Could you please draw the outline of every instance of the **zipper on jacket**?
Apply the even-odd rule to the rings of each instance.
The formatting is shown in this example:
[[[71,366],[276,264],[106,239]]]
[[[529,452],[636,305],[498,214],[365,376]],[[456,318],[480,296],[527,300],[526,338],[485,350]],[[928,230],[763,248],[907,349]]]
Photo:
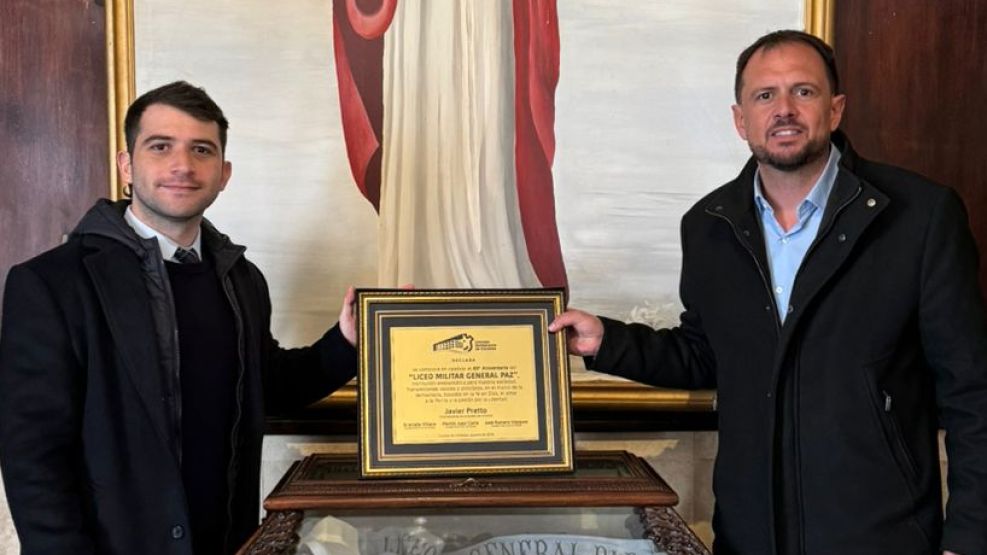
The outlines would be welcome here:
[[[863,383],[866,388],[872,412],[876,420],[877,430],[884,442],[884,449],[890,458],[892,467],[896,470],[903,481],[911,498],[916,500],[917,494],[915,486],[918,476],[917,467],[901,435],[892,411],[894,407],[893,397],[887,390],[883,389],[865,373],[861,373]]]
[[[774,320],[776,333],[781,334],[781,327],[780,310],[773,295],[770,282],[765,271],[748,242],[742,237],[733,221],[725,215],[706,209],[706,213],[724,220],[728,224],[736,239],[749,254],[760,276],[769,300],[769,305],[773,310]],[[834,213],[833,217],[825,229],[821,230],[803,257],[802,261],[796,274],[794,283],[798,281],[798,276],[807,259],[816,248],[819,242],[819,238],[828,234],[834,225],[838,215],[843,211],[859,196],[861,189],[858,185],[856,192],[846,201],[839,206]],[[792,406],[794,410],[792,428],[795,435],[795,461],[796,467],[800,464],[798,450],[798,406]],[[797,483],[795,494],[796,503],[801,513],[801,484]],[[799,536],[798,540],[800,546],[804,546],[804,530],[800,523],[798,532]],[[774,531],[776,540],[778,531]],[[774,511],[779,510],[775,506]]]
[[[903,460],[907,477],[912,481],[917,481],[918,477],[918,468],[905,441],[892,410],[892,395],[885,390],[881,391],[884,402],[883,408],[888,421],[893,443],[897,446]]]
[[[759,262],[756,255],[753,250],[749,245],[741,236],[732,220],[725,215],[710,211],[707,208],[706,213],[724,220],[730,228],[738,242],[749,254],[760,276],[766,292],[772,311],[776,334],[780,336],[781,330],[780,318],[777,305],[770,287],[770,282],[763,267]],[[771,513],[772,513],[770,526],[771,534],[772,552],[777,552],[777,532],[775,524],[776,519],[775,515],[778,509],[775,505],[774,498],[774,488],[769,486]],[[768,392],[769,397],[773,395],[773,390]],[[774,483],[774,476],[772,475],[770,483]],[[777,470],[776,468],[771,471],[773,475]]]
[[[224,550],[228,550],[233,523],[233,502],[235,494],[235,481],[237,454],[237,437],[242,415],[243,380],[246,370],[244,339],[244,326],[241,309],[236,300],[228,274],[221,277],[224,292],[233,312],[237,333],[237,349],[239,370],[237,379],[235,395],[236,407],[235,417],[230,432],[230,455],[227,471],[227,485],[228,489],[227,502],[227,519],[224,537]]]
[[[741,236],[732,220],[726,216],[715,212],[711,212],[707,208],[706,213],[722,219],[727,222],[735,237],[738,241],[749,254],[760,276],[769,300],[769,306],[772,307],[776,332],[780,333],[781,327],[779,310],[773,296],[770,281],[753,250]]]
[[[180,470],[183,459],[182,406],[180,363],[180,341],[174,297],[171,288],[165,260],[158,254],[155,259],[158,273],[161,277],[162,286],[168,300],[169,320],[172,324],[171,335],[173,358],[173,367],[169,369],[167,374],[168,380],[167,386],[172,399],[170,408],[172,429],[175,439],[175,450]]]
[[[174,370],[172,383],[174,388],[173,396],[174,402],[173,414],[175,419],[175,425],[177,441],[176,447],[177,451],[179,466],[181,468],[183,460],[183,436],[182,419],[183,417],[181,387],[180,338],[174,306],[174,300],[172,296],[172,321],[174,326],[172,332],[172,339],[174,346]]]

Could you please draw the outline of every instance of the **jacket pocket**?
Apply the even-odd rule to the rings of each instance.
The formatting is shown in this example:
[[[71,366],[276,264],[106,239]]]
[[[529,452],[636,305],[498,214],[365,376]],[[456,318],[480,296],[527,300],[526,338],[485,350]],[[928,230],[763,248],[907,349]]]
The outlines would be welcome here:
[[[918,468],[910,449],[908,447],[903,435],[894,411],[893,396],[886,391],[882,390],[882,394],[884,401],[884,415],[890,427],[889,433],[892,437],[894,444],[904,463],[904,467],[908,476],[912,483],[918,483]]]
[[[916,463],[908,448],[894,414],[894,396],[886,390],[877,387],[869,370],[865,368],[863,373],[864,381],[868,389],[868,396],[871,400],[872,411],[876,418],[886,448],[901,476],[906,484],[912,499],[916,498],[916,486],[918,482],[918,472]]]

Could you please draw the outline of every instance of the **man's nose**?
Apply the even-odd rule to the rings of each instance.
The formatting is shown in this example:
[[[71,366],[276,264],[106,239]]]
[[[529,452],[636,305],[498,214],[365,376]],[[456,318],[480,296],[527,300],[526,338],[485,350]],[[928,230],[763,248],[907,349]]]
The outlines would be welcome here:
[[[777,119],[781,119],[793,117],[795,114],[795,105],[793,99],[787,95],[780,95],[776,104],[774,116]]]
[[[171,161],[171,172],[181,174],[190,173],[192,169],[192,158],[190,153],[184,149],[175,149],[172,154]]]

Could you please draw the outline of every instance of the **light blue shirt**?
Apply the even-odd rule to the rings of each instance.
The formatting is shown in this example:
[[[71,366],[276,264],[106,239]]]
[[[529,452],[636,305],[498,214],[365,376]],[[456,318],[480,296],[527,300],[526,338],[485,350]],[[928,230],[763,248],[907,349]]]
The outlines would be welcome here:
[[[790,310],[790,298],[796,275],[808,250],[816,237],[832,189],[838,172],[838,163],[842,153],[832,144],[828,161],[820,176],[806,197],[798,206],[798,220],[794,226],[786,232],[776,220],[772,206],[763,195],[759,172],[755,172],[754,183],[755,204],[759,212],[770,269],[771,286],[782,324]]]

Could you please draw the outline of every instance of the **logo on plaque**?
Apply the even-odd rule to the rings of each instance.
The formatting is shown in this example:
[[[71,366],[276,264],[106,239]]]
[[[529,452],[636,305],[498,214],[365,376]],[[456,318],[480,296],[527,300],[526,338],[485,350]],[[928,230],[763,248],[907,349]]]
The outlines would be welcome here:
[[[474,339],[471,335],[464,333],[458,335],[433,344],[433,351],[446,351],[469,352],[473,350],[474,346]]]

